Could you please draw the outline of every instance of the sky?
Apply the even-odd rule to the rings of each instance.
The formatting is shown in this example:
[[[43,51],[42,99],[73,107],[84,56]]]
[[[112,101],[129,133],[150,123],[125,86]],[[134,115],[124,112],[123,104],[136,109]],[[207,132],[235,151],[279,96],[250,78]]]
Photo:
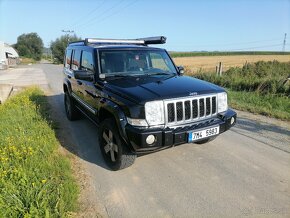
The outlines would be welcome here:
[[[177,0],[60,0],[0,0],[0,40],[10,44],[16,43],[18,36],[24,33],[36,32],[42,38],[45,47],[49,47],[51,42],[65,33],[61,31],[73,31],[78,36],[85,38],[105,38],[128,39],[163,35],[167,37],[167,44],[159,46],[171,51],[272,51],[282,51],[283,47],[284,34],[287,33],[286,44],[286,51],[290,51],[290,0]]]

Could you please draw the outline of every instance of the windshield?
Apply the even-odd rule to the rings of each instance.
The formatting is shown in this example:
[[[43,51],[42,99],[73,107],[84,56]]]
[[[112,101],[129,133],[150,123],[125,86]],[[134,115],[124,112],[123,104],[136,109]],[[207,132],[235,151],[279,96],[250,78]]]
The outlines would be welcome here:
[[[101,72],[107,76],[115,76],[130,75],[134,76],[145,75],[168,75],[177,74],[175,67],[171,60],[165,51],[161,50],[121,50],[115,51],[101,51],[100,54],[101,68]]]

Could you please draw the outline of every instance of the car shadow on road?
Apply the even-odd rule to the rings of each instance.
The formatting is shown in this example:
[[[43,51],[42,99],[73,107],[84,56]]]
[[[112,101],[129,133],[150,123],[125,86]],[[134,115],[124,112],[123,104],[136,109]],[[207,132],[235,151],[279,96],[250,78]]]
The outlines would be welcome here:
[[[64,93],[58,95],[44,96],[49,104],[48,108],[38,108],[43,118],[47,120],[53,128],[56,136],[61,146],[69,152],[77,156],[82,160],[88,162],[105,169],[110,170],[105,163],[102,156],[101,152],[99,148],[98,141],[97,127],[91,122],[82,115],[79,120],[73,121],[69,121],[66,116],[63,104]],[[37,102],[35,103],[40,106]]]
[[[266,131],[273,132],[284,135],[290,135],[290,131],[285,128],[281,127],[276,125],[259,122],[243,118],[238,118],[238,121],[236,127],[241,129],[256,133],[258,133],[262,131]]]

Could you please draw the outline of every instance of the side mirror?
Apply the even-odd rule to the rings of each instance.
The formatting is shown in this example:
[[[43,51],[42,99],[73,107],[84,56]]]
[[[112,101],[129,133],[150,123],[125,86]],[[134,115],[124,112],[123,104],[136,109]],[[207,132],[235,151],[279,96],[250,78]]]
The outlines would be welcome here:
[[[180,75],[183,75],[184,73],[184,67],[182,66],[177,66],[178,71]]]
[[[76,70],[75,72],[74,70],[74,75],[75,79],[77,79],[89,81],[93,81],[94,79],[94,73],[90,71],[84,70]]]

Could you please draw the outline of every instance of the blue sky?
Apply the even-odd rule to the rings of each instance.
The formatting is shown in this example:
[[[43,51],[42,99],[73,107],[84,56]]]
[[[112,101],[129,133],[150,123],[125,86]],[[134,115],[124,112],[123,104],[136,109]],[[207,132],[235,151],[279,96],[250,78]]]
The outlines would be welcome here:
[[[89,37],[106,38],[135,38],[149,36],[163,35],[167,37],[167,43],[164,47],[172,51],[198,51],[205,50],[209,51],[268,50],[281,51],[284,35],[288,33],[286,50],[290,52],[290,0],[190,0],[171,1],[167,0],[127,0],[0,0],[0,40],[11,44],[16,43],[18,36],[24,33],[37,32],[47,48],[51,41],[64,34],[61,30],[72,30],[79,36],[83,38]]]

